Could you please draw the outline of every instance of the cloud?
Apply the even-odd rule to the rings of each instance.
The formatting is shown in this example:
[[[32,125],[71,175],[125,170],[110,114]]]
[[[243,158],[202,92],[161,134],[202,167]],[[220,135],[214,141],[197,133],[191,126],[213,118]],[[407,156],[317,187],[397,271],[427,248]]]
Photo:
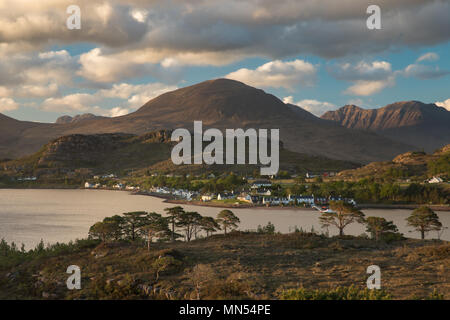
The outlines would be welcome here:
[[[438,66],[434,67],[426,65],[418,64],[411,64],[406,67],[403,73],[407,77],[413,77],[424,80],[440,78],[449,74],[450,74],[450,71],[445,70],[441,70]]]
[[[295,102],[292,96],[288,96],[283,99],[283,103],[287,103],[291,104],[296,105],[306,110],[319,117],[325,113],[326,112],[331,110],[335,110],[339,107],[333,104],[328,102],[324,102],[312,99],[306,99]]]
[[[128,109],[120,107],[115,107],[108,111],[109,116],[114,117],[122,116],[127,114],[130,113],[130,109]]]
[[[368,96],[379,92],[385,88],[394,86],[396,73],[393,72],[391,64],[385,61],[378,61],[368,62],[362,61],[355,64],[345,63],[329,67],[328,70],[331,75],[340,80],[348,81],[354,84],[345,90],[344,94],[359,96]]]
[[[44,101],[41,105],[41,109],[46,111],[65,112],[90,112],[96,107],[92,106],[100,101],[100,98],[95,95],[84,93],[73,93],[65,96],[61,98],[49,98]]]
[[[435,102],[436,105],[440,107],[442,107],[449,111],[450,111],[450,99],[446,99],[445,101],[439,102]]]
[[[360,96],[369,96],[379,92],[385,88],[394,86],[395,82],[395,78],[392,76],[386,79],[373,81],[367,80],[358,80],[351,86],[344,91],[345,94]]]
[[[416,62],[427,61],[435,61],[439,59],[439,55],[435,53],[431,52],[424,54],[419,57],[416,61]]]
[[[385,61],[378,61],[368,62],[362,61],[353,65],[349,63],[345,63],[334,66],[329,67],[328,70],[334,77],[341,80],[352,81],[360,81],[358,80],[373,81],[382,80],[387,78],[392,75],[392,67],[390,63]]]
[[[124,59],[119,59],[113,56],[102,55],[102,49],[98,48],[95,48],[90,51],[81,55],[79,61],[81,65],[81,69],[77,73],[78,75],[95,82],[113,82],[119,80],[143,75],[145,71],[138,65]]]
[[[316,80],[317,71],[315,66],[305,61],[296,59],[296,60],[284,62],[279,60],[269,62],[253,70],[245,68],[240,69],[225,76],[227,78],[237,80],[256,87],[263,87],[284,88],[292,91],[297,85],[312,86]]]
[[[52,82],[47,85],[39,86],[41,85],[24,85],[17,88],[14,92],[14,96],[19,97],[48,97],[56,95],[59,91],[59,88],[57,84],[53,82]]]
[[[66,95],[62,97],[52,97],[44,100],[40,106],[40,110],[64,113],[84,113],[88,112],[104,116],[110,116],[114,117],[127,114],[135,110],[140,107],[151,99],[164,93],[170,91],[177,89],[177,87],[163,84],[164,83],[153,83],[133,85],[126,83],[114,84],[110,89],[102,89],[93,93],[74,93]],[[122,105],[112,108],[108,108],[108,99],[117,99],[122,100]]]
[[[13,99],[9,98],[0,98],[0,112],[12,111],[18,109],[19,107],[18,103],[16,103]]]
[[[130,84],[126,83],[122,83],[113,85],[111,89],[107,89],[101,90],[98,94],[103,97],[112,98],[117,98],[126,99],[129,107],[137,108],[141,106],[150,100],[166,92],[174,90],[178,88],[177,86],[162,84],[164,83],[154,83],[135,85]]]
[[[450,6],[448,1],[411,0],[381,1],[382,15],[382,29],[374,32],[366,28],[366,16],[367,1],[341,0],[337,8],[334,0],[287,0],[280,2],[269,0],[212,0],[208,1],[186,0],[173,5],[172,1],[115,0],[106,2],[97,0],[77,0],[82,12],[82,29],[78,31],[69,30],[65,27],[67,0],[44,0],[32,5],[26,0],[0,1],[0,24],[2,28],[0,35],[0,43],[18,43],[35,48],[62,43],[94,43],[97,47],[114,49],[118,52],[137,49],[185,55],[195,54],[226,56],[230,59],[239,56],[261,56],[275,60],[302,54],[312,54],[324,57],[341,57],[349,55],[379,52],[400,47],[419,47],[447,42],[450,37],[450,23],[448,17]]]
[[[0,60],[0,85],[8,90],[10,96],[19,97],[49,97],[57,94],[61,86],[68,86],[72,84],[73,76],[77,67],[75,59],[65,50],[59,51],[51,51],[35,52],[3,56]]]

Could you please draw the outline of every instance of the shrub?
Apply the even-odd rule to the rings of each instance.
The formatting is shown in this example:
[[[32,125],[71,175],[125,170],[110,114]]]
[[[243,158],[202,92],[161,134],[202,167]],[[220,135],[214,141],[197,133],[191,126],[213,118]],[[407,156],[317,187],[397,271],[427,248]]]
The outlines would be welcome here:
[[[311,290],[303,288],[295,289],[284,291],[279,295],[282,300],[386,300],[391,299],[391,296],[383,290],[378,290],[360,289],[353,286],[347,287],[338,287],[334,289],[328,290]]]

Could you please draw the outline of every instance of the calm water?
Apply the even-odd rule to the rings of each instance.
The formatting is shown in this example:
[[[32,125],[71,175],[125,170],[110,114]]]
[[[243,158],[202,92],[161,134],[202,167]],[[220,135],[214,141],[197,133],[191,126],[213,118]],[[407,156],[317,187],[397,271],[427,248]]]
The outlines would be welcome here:
[[[4,238],[9,242],[24,243],[27,249],[33,248],[42,239],[47,243],[63,242],[86,237],[90,226],[104,217],[131,211],[154,211],[162,214],[164,209],[172,204],[163,203],[162,199],[146,196],[131,195],[122,191],[90,190],[16,190],[2,189],[0,193],[0,238]],[[264,225],[271,221],[275,226],[277,231],[284,232],[294,231],[295,225],[309,231],[313,227],[317,230],[321,230],[318,221],[319,213],[315,211],[304,210],[250,209],[233,209],[234,213],[241,219],[240,230],[256,229],[258,225]],[[367,209],[363,211],[368,216],[376,216],[383,217],[394,222],[406,237],[420,238],[419,232],[410,232],[406,226],[405,219],[412,210],[395,210]],[[203,215],[216,216],[220,208],[203,207],[182,205],[188,211],[196,211]],[[358,235],[364,232],[364,226],[357,224],[352,224],[345,229],[346,234]],[[444,226],[450,226],[450,212],[437,212]],[[450,241],[450,231],[446,230],[441,238]],[[436,238],[436,232],[431,232],[428,237]],[[330,234],[336,234],[336,229],[330,228]]]

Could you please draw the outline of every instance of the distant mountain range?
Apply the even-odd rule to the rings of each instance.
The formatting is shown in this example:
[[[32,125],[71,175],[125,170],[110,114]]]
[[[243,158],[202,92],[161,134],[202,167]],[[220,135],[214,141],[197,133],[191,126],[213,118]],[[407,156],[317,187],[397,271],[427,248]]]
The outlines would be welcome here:
[[[0,158],[15,158],[36,152],[45,144],[58,137],[75,134],[126,133],[138,135],[155,130],[182,128],[192,128],[194,120],[203,120],[204,127],[227,128],[280,128],[280,136],[285,148],[298,153],[362,163],[391,159],[398,153],[414,150],[419,147],[416,139],[405,139],[400,142],[375,132],[353,128],[347,128],[336,122],[328,119],[321,119],[298,107],[284,103],[274,96],[240,82],[226,79],[211,80],[163,94],[151,100],[136,111],[127,115],[113,118],[88,116],[61,119],[55,124],[19,121],[2,115],[0,117]],[[419,146],[425,148],[427,142],[424,138],[424,145]],[[432,124],[426,124],[431,126],[430,131],[433,131]]]
[[[434,104],[427,104],[417,101],[407,101],[394,103],[378,109],[363,109],[354,105],[347,105],[335,111],[329,111],[320,118],[334,121],[348,128],[357,129],[369,130],[394,140],[413,145],[418,149],[423,149],[428,152],[431,152],[450,142],[450,112],[445,109]]]
[[[57,119],[55,123],[58,124],[65,124],[78,122],[86,120],[104,118],[104,117],[93,115],[95,114],[89,113],[84,113],[86,114],[77,115],[73,117],[68,115],[62,116]]]

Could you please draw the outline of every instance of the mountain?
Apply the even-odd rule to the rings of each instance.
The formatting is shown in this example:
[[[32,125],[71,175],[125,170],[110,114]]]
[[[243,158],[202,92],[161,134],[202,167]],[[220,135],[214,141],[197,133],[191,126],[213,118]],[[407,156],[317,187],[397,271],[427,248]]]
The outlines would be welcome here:
[[[64,135],[77,134],[120,133],[141,134],[155,130],[182,128],[192,129],[194,120],[202,120],[205,128],[212,127],[221,129],[230,128],[279,128],[281,139],[287,149],[300,153],[362,163],[373,161],[390,159],[396,154],[414,149],[408,144],[396,142],[371,132],[345,128],[336,123],[318,118],[304,110],[284,103],[274,96],[240,82],[226,79],[211,80],[163,94],[151,100],[136,111],[127,115],[113,118],[91,118],[81,121],[59,124],[41,124],[25,125],[19,133],[13,143],[5,143],[3,153],[19,156],[33,153],[49,141]],[[0,128],[3,123],[0,118]]]
[[[450,112],[445,109],[434,104],[426,104],[416,101],[405,101],[391,104],[378,109],[365,109],[352,105],[347,105],[335,111],[329,111],[322,115],[322,119],[334,121],[348,128],[369,130],[400,142],[411,144],[420,149],[430,152],[447,144],[450,142]]]
[[[99,118],[104,118],[95,115],[91,113],[84,113],[86,114],[77,115],[73,117],[67,115],[59,117],[55,122],[57,124],[62,124],[73,123],[90,119]]]

